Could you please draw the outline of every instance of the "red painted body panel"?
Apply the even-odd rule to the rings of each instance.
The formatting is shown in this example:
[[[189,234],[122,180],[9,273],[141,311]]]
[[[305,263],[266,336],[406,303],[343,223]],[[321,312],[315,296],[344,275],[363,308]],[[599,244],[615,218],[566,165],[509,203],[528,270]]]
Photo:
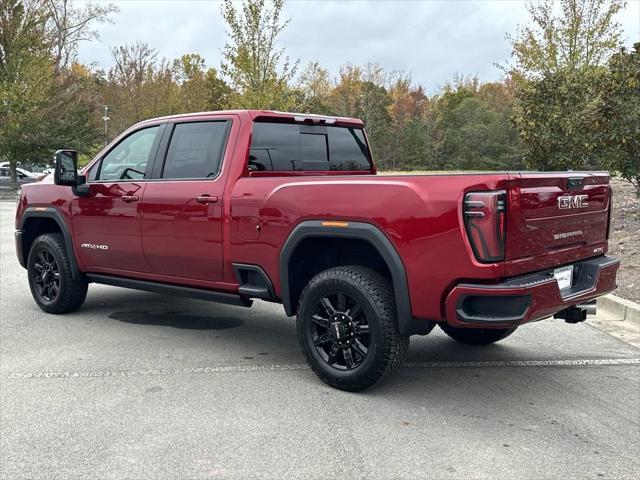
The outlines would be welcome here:
[[[464,193],[469,190],[505,188],[509,180],[506,174],[491,175],[401,176],[329,178],[315,177],[295,178],[242,178],[236,183],[231,200],[231,260],[235,262],[254,263],[262,266],[274,282],[276,293],[280,293],[278,260],[281,248],[292,229],[301,221],[329,219],[366,222],[374,224],[384,232],[402,258],[408,278],[413,315],[422,318],[441,318],[441,302],[448,287],[460,279],[471,278],[489,280],[503,276],[504,264],[483,265],[476,262],[460,224],[459,210]],[[260,223],[262,229],[258,238],[248,238],[246,234],[248,218]]]
[[[292,119],[294,115],[257,111],[236,111],[187,115],[146,121],[129,130],[159,123],[220,118],[233,120],[220,175],[212,180],[184,181],[136,181],[137,203],[122,203],[118,196],[132,193],[134,183],[92,184],[90,197],[75,198],[70,188],[44,182],[24,186],[16,220],[17,227],[26,206],[53,205],[60,211],[75,240],[74,249],[81,270],[233,292],[239,288],[231,264],[235,262],[262,266],[272,282],[277,296],[281,294],[279,258],[283,245],[294,227],[305,220],[337,220],[367,222],[379,227],[396,249],[406,269],[413,317],[451,321],[448,300],[461,293],[454,288],[461,283],[494,284],[510,277],[605,254],[607,247],[605,235],[609,202],[608,175],[604,173],[512,173],[382,176],[360,172],[264,173],[248,172],[246,166],[253,119],[263,116]],[[465,231],[462,204],[466,192],[485,190],[507,190],[506,261],[484,265],[476,261]],[[559,212],[556,206],[557,198],[563,191],[560,184],[568,177],[584,176],[590,205],[583,213]],[[547,313],[561,307],[551,287],[536,293],[537,311]],[[90,249],[78,248],[81,243],[107,243],[98,239],[107,237],[112,255],[101,257]],[[553,241],[553,233],[582,230],[582,237]],[[592,297],[609,290],[615,283],[615,272],[596,290]],[[194,199],[202,193],[217,197],[219,201],[202,205]],[[362,126],[358,119],[336,119],[336,124]]]
[[[99,267],[148,272],[149,266],[143,254],[139,218],[139,202],[123,202],[122,196],[137,196],[142,199],[146,184],[143,182],[115,182],[94,184],[90,186],[90,196],[70,198],[74,242],[76,246],[77,260],[88,269]],[[107,245],[110,253],[106,254],[97,245]]]
[[[548,317],[569,306],[587,302],[606,293],[613,291],[617,287],[616,280],[616,274],[619,266],[618,262],[604,267],[599,274],[592,289],[570,298],[563,298],[557,282],[552,276],[545,281],[538,284],[527,286],[496,288],[489,288],[483,285],[472,285],[468,284],[458,285],[450,292],[445,301],[446,319],[448,323],[456,327],[479,328],[486,328],[486,326],[477,324],[473,325],[460,321],[456,314],[456,307],[462,295],[503,296],[530,295],[531,301],[526,314],[519,324],[535,321]],[[510,323],[503,324],[493,323],[492,328],[509,328],[515,326]]]

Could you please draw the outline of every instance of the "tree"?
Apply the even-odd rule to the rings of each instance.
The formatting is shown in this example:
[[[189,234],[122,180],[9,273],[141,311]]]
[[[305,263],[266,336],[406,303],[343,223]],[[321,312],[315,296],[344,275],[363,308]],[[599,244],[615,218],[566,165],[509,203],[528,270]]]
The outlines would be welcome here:
[[[574,169],[597,169],[602,167],[598,143],[594,137],[594,126],[600,101],[600,92],[606,77],[606,69],[585,68],[578,71],[562,70],[521,86],[517,89],[517,101],[513,116],[515,124],[525,148],[525,162],[531,168],[559,170]]]
[[[389,142],[389,157],[388,161],[390,169],[405,168],[416,169],[430,167],[432,160],[430,118],[430,103],[421,86],[414,87],[409,75],[397,74],[393,80],[389,91],[391,102],[389,109],[391,120],[391,132]]]
[[[328,100],[330,110],[333,114],[350,117],[355,117],[358,113],[361,99],[362,89],[362,71],[359,67],[348,64],[341,67],[338,82],[332,90]]]
[[[104,102],[111,107],[112,112],[109,132],[107,132],[107,140],[133,124],[151,116],[174,113],[179,109],[179,98],[177,88],[173,81],[173,74],[170,66],[163,63],[158,64],[157,57],[157,52],[146,43],[138,42],[132,45],[125,45],[112,48],[113,66],[106,75],[102,90]]]
[[[228,26],[229,39],[223,51],[222,73],[228,78],[233,89],[239,94],[235,101],[236,105],[241,108],[270,109],[289,109],[294,103],[294,98],[290,93],[289,82],[295,77],[297,62],[291,64],[288,57],[284,56],[284,50],[276,47],[277,38],[288,23],[288,20],[282,20],[281,16],[284,0],[273,0],[272,7],[268,9],[266,0],[244,0],[239,11],[231,0],[225,0],[222,7],[222,15]]]
[[[389,146],[389,139],[391,124],[391,118],[389,114],[389,108],[392,102],[391,98],[385,87],[369,81],[363,81],[361,89],[361,97],[358,103],[359,105],[355,116],[360,118],[364,123],[367,128],[368,136],[371,145],[371,149],[381,168],[395,168],[395,158],[390,157]]]
[[[531,2],[528,6],[533,26],[521,29],[516,38],[512,39],[515,64],[511,71],[515,86],[515,106],[513,119],[525,148],[524,156],[528,166],[541,169],[557,169],[602,168],[602,147],[593,136],[600,98],[606,75],[605,63],[620,46],[621,29],[614,16],[626,5],[622,0],[613,0],[607,4],[604,0],[560,0],[560,15],[555,15],[552,1],[547,0],[539,4]]]
[[[99,39],[98,32],[91,28],[93,24],[111,22],[109,15],[120,11],[114,4],[95,4],[90,1],[86,2],[82,8],[74,8],[72,0],[38,0],[43,2],[43,7],[47,16],[46,29],[46,36],[54,59],[56,73],[68,67],[77,60],[77,54],[78,44],[83,41],[89,41]]]
[[[328,98],[333,86],[328,71],[322,67],[318,62],[311,62],[302,73],[298,83],[298,87],[302,94],[301,111],[305,112],[322,114],[329,113]]]
[[[12,185],[16,185],[16,168],[18,161],[38,160],[46,143],[46,122],[41,113],[50,98],[53,68],[47,53],[47,47],[44,35],[46,16],[36,5],[16,0],[0,0],[0,69],[0,157],[10,162]]]
[[[9,160],[11,166],[12,180],[15,186],[15,169],[18,163],[31,164],[41,164],[50,163],[51,155],[56,148],[71,147],[82,149],[91,149],[96,141],[99,130],[97,110],[99,98],[94,77],[87,69],[72,62],[77,43],[83,39],[93,19],[87,19],[79,24],[72,22],[82,16],[69,7],[67,11],[67,20],[59,24],[74,27],[64,35],[53,38],[52,33],[60,5],[68,7],[67,3],[41,0],[0,0],[0,156]]]
[[[207,69],[204,58],[197,54],[186,54],[173,62],[174,77],[180,88],[183,110],[189,112],[211,110],[220,110],[228,107],[230,103],[231,90],[219,76],[214,68]]]
[[[512,53],[515,63],[511,69],[511,74],[516,78],[538,78],[564,71],[573,72],[604,64],[621,46],[621,27],[615,20],[615,15],[625,7],[625,2],[621,0],[560,0],[560,15],[554,12],[555,0],[545,0],[541,2],[530,0],[527,5],[532,25],[520,28],[515,37],[507,35],[512,44]]]
[[[599,141],[602,146],[602,157],[606,165],[633,184],[640,195],[640,42],[634,44],[633,50],[629,51],[622,49],[610,59],[609,70],[602,92],[601,103],[597,111],[596,130]]]

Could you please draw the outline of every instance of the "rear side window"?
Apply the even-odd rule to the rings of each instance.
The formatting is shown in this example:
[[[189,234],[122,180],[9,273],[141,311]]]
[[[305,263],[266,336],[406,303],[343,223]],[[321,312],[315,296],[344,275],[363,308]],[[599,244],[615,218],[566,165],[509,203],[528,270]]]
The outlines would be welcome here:
[[[258,122],[254,124],[249,162],[249,169],[255,171],[367,171],[371,168],[369,152],[362,129],[341,127]]]
[[[228,127],[228,121],[216,121],[214,122],[200,122],[176,124],[174,128],[163,168],[162,178],[169,179],[200,179],[213,178],[218,174],[226,142]]]

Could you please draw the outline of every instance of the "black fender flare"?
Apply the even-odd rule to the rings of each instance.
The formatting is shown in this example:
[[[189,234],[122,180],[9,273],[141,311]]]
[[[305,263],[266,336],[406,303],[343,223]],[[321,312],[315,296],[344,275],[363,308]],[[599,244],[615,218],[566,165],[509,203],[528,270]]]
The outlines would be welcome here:
[[[73,240],[70,229],[66,223],[62,214],[55,207],[29,207],[23,212],[19,227],[20,232],[24,237],[25,225],[28,219],[33,218],[48,218],[54,220],[58,226],[63,236],[65,242],[65,246],[70,263],[73,279],[77,279],[81,277],[82,273],[79,269],[73,248]],[[19,255],[21,264],[26,268],[26,265],[29,252],[21,252]]]
[[[289,286],[289,262],[296,248],[302,240],[312,237],[332,237],[364,240],[371,244],[378,252],[386,263],[391,273],[400,332],[403,336],[419,333],[430,328],[431,322],[415,319],[412,314],[407,277],[403,262],[392,243],[380,229],[372,224],[361,222],[345,222],[346,226],[325,226],[321,220],[312,220],[302,222],[293,229],[286,240],[281,251],[279,261],[281,296],[286,314],[290,316],[295,315],[295,310]]]

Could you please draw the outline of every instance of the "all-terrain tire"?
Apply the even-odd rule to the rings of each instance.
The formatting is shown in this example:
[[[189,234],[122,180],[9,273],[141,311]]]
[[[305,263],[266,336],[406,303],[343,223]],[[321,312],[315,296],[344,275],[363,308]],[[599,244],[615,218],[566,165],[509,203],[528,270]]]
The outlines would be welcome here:
[[[509,336],[515,331],[517,327],[514,327],[506,329],[488,329],[466,328],[459,328],[453,327],[445,323],[440,323],[439,326],[449,337],[459,342],[467,345],[482,346],[492,344],[504,339]]]
[[[48,313],[59,314],[73,312],[82,306],[86,298],[88,283],[84,277],[73,279],[71,264],[67,252],[62,234],[56,233],[48,233],[40,236],[35,239],[29,252],[27,267],[29,284],[33,298],[41,309]],[[55,267],[48,267],[48,278],[54,275],[57,279],[57,287],[45,293],[42,292],[42,278],[43,258],[47,264]]]
[[[399,369],[408,351],[409,337],[400,335],[393,290],[389,280],[373,269],[360,266],[342,266],[329,269],[318,274],[310,280],[301,295],[297,319],[297,332],[306,359],[314,372],[325,382],[333,387],[348,391],[361,391],[379,384],[389,378]],[[348,318],[349,312],[358,310],[355,305],[360,305],[358,317],[353,316],[353,332],[359,335],[364,331],[368,331],[362,338],[362,342],[367,343],[366,355],[349,354],[352,360],[351,369],[347,369],[347,354],[345,350],[339,350],[338,357],[342,355],[345,365],[342,369],[331,364],[314,342],[318,340],[316,328],[318,307],[324,300],[335,294],[340,308],[339,294],[348,299],[343,302],[342,307]],[[328,323],[324,331],[328,334],[329,330],[337,324]],[[344,303],[349,301],[351,306],[347,309]],[[340,313],[337,309],[336,317],[340,319]],[[354,366],[354,359],[361,362]]]

